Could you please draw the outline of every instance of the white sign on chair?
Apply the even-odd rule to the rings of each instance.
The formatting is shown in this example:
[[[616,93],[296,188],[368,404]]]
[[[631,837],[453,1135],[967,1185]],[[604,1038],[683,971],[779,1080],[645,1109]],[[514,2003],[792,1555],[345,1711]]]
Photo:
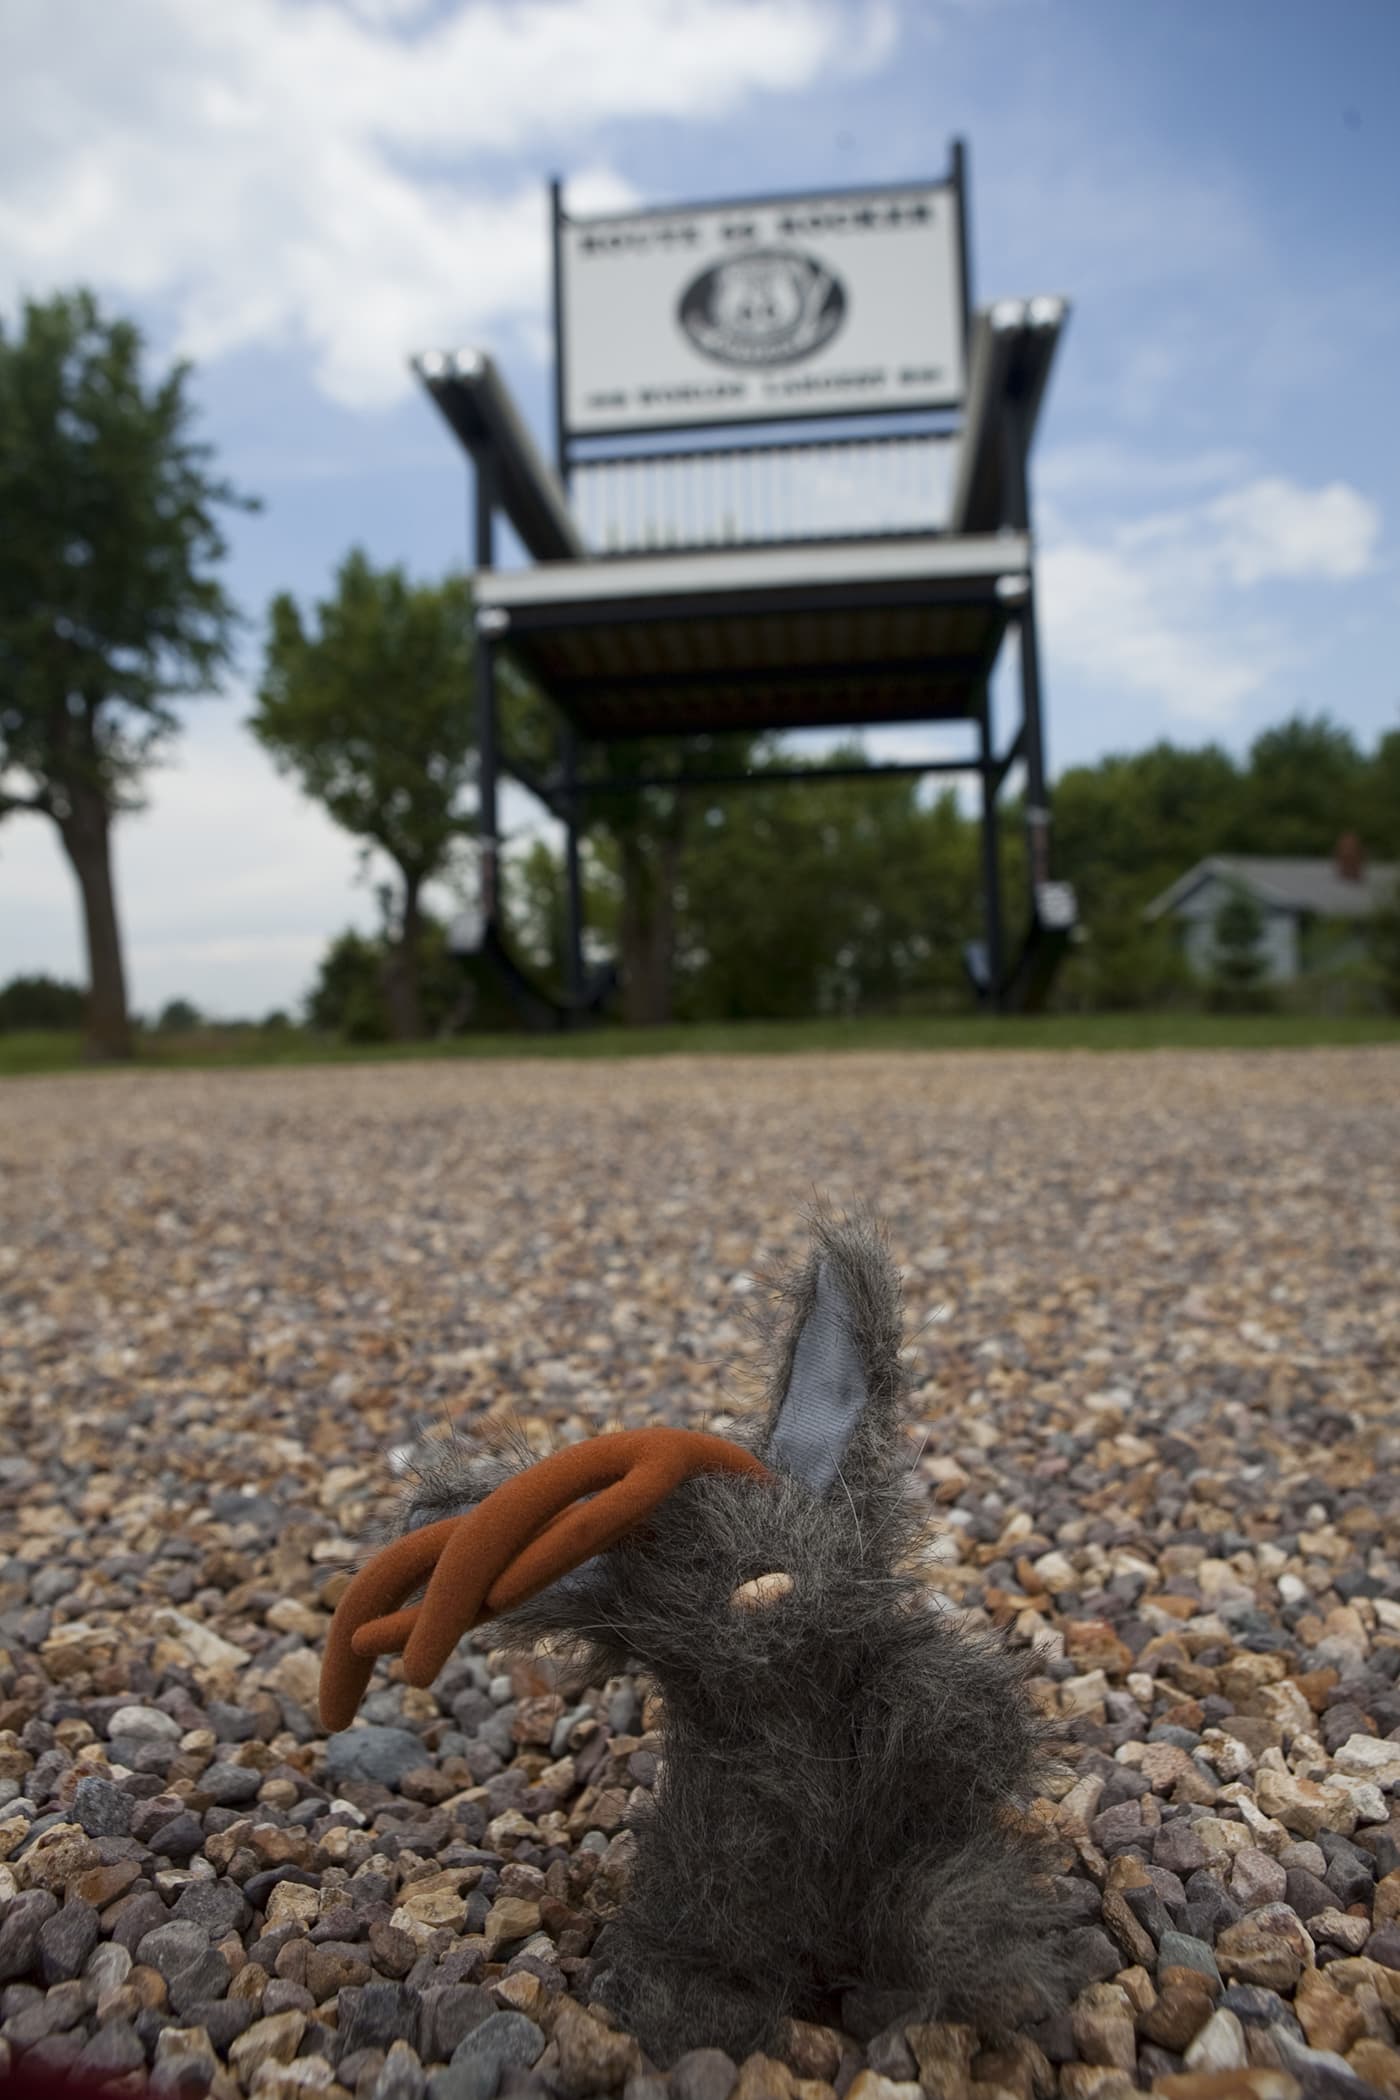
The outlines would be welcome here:
[[[572,436],[957,406],[965,389],[964,279],[957,194],[950,183],[561,222],[559,229],[564,423]]]

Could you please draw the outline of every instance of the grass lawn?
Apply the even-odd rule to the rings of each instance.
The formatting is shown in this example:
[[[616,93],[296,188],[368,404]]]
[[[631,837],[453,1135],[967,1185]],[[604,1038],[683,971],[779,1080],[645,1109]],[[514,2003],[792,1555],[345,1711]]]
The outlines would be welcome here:
[[[714,1023],[645,1030],[598,1028],[571,1035],[486,1034],[413,1045],[344,1045],[298,1032],[205,1029],[187,1036],[144,1037],[136,1061],[137,1068],[287,1065],[387,1061],[415,1058],[625,1057],[685,1054],[755,1054],[868,1050],[1141,1050],[1173,1048],[1260,1048],[1400,1042],[1400,1017],[1336,1017],[1133,1013],[1005,1018],[969,1016]],[[77,1034],[35,1031],[0,1035],[0,1076],[83,1070]]]

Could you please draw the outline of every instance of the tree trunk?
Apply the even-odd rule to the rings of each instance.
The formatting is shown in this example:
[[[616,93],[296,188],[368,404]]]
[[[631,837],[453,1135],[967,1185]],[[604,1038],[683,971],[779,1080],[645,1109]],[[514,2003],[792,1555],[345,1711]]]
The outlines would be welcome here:
[[[80,887],[88,961],[88,998],[84,1031],[84,1056],[95,1061],[128,1059],[133,1052],[111,862],[110,813],[101,795],[88,787],[71,793],[69,812],[59,822],[60,834]]]
[[[420,957],[421,925],[420,898],[421,876],[404,872],[404,889],[399,934],[390,956],[386,984],[391,1026],[395,1040],[406,1041],[420,1040],[424,1033],[420,992]]]
[[[620,931],[622,971],[622,1013],[627,1026],[664,1026],[672,1020],[673,969],[675,925],[675,890],[682,843],[679,831],[656,842],[649,853],[644,842],[634,834],[625,834],[621,842],[623,889]]]

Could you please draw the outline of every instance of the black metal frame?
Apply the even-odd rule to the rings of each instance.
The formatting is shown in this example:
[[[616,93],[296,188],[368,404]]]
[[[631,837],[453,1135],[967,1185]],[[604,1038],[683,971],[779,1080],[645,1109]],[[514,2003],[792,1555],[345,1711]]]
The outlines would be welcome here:
[[[1006,958],[1001,871],[999,795],[1013,766],[1024,763],[1032,937],[1049,877],[1047,779],[1033,557],[1013,574],[925,578],[842,586],[842,607],[996,603],[1002,611],[979,658],[913,660],[908,668],[931,679],[956,671],[969,702],[957,715],[928,713],[918,719],[970,722],[976,729],[977,750],[968,756],[858,767],[783,767],[744,772],[722,767],[612,779],[590,777],[580,732],[567,707],[571,695],[622,688],[626,678],[559,678],[550,693],[561,716],[556,770],[540,778],[501,750],[497,718],[497,654],[512,636],[592,624],[643,623],[696,613],[697,595],[684,591],[574,602],[479,609],[475,636],[483,921],[489,938],[501,944],[499,775],[506,770],[537,795],[565,827],[568,1004],[580,1016],[584,1010],[581,842],[590,808],[612,796],[647,789],[684,790],[809,780],[972,775],[981,782],[984,915],[984,1001],[995,1010],[1014,1002],[1029,973],[1030,943],[1010,969]],[[474,462],[473,538],[476,570],[487,574],[494,568],[496,515],[521,503],[533,551],[546,561],[568,558],[556,543],[560,527],[519,492],[525,480],[507,428],[439,400]],[[1024,388],[1012,381],[997,402],[1000,454],[979,505],[978,534],[1003,530],[1030,537],[1031,519],[1027,454],[1044,374]],[[566,490],[581,445],[594,446],[604,432],[577,439],[567,430],[561,285],[562,191],[551,184],[555,323],[555,458]],[[709,590],[702,599],[706,617],[822,609],[834,595],[817,587],[787,584],[735,594]],[[1022,721],[1005,751],[996,751],[989,682],[1007,630],[1017,630]],[[966,319],[971,298],[965,149],[956,142],[947,183],[956,193]],[[860,664],[796,667],[792,684],[860,676]],[[692,670],[679,675],[694,690],[737,683],[742,673]],[[667,430],[652,426],[617,435],[664,437]],[[893,666],[884,660],[863,667],[888,676]],[[620,457],[696,457],[685,451]],[[883,186],[826,195],[887,193]],[[617,456],[589,451],[589,463]],[[788,415],[783,425],[810,420]]]

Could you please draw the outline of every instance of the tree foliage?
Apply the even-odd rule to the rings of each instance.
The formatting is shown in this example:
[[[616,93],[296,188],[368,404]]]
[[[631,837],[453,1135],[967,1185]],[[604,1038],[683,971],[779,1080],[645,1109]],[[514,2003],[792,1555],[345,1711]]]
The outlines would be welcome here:
[[[348,929],[334,939],[323,956],[306,1005],[306,1022],[313,1030],[357,1043],[388,1042],[395,1034],[391,987],[395,951],[392,941]],[[424,1034],[437,1036],[458,1022],[463,1004],[463,982],[460,970],[448,951],[445,930],[433,917],[423,914],[419,931],[419,993]]]
[[[279,595],[270,609],[264,672],[251,727],[277,764],[367,849],[379,848],[394,864],[400,877],[387,994],[395,1035],[417,1037],[428,1024],[421,987],[422,890],[447,867],[454,846],[472,827],[464,796],[474,771],[470,584],[456,577],[437,584],[413,584],[397,567],[377,571],[362,552],[352,551],[338,572],[333,593],[306,620],[290,595]]]
[[[766,786],[758,784],[717,796],[697,809],[681,864],[678,898],[678,1009],[685,1016],[747,1018],[773,1014],[852,1013],[944,1004],[962,997],[961,945],[977,927],[977,838],[950,795],[923,806],[911,779],[823,780]],[[860,753],[848,747],[831,753],[830,765],[860,763]]]
[[[77,1030],[82,1024],[87,996],[80,986],[69,984],[43,974],[16,976],[0,989],[0,1034],[28,1030]]]
[[[130,1031],[109,838],[114,816],[134,806],[142,775],[176,726],[175,699],[208,690],[228,661],[236,615],[217,577],[226,548],[218,513],[248,504],[213,468],[211,449],[196,438],[186,364],[148,380],[142,337],[132,322],[104,317],[91,293],[81,291],[26,305],[17,331],[0,330],[0,509],[7,531],[0,570],[0,814],[32,810],[54,821],[80,887],[89,960],[88,1047],[95,1055],[129,1055]]]
[[[1253,893],[1243,883],[1231,883],[1212,921],[1213,942],[1211,987],[1214,1004],[1228,1011],[1247,1011],[1258,1007],[1263,1000],[1267,963],[1264,947],[1265,920],[1263,912]]]

